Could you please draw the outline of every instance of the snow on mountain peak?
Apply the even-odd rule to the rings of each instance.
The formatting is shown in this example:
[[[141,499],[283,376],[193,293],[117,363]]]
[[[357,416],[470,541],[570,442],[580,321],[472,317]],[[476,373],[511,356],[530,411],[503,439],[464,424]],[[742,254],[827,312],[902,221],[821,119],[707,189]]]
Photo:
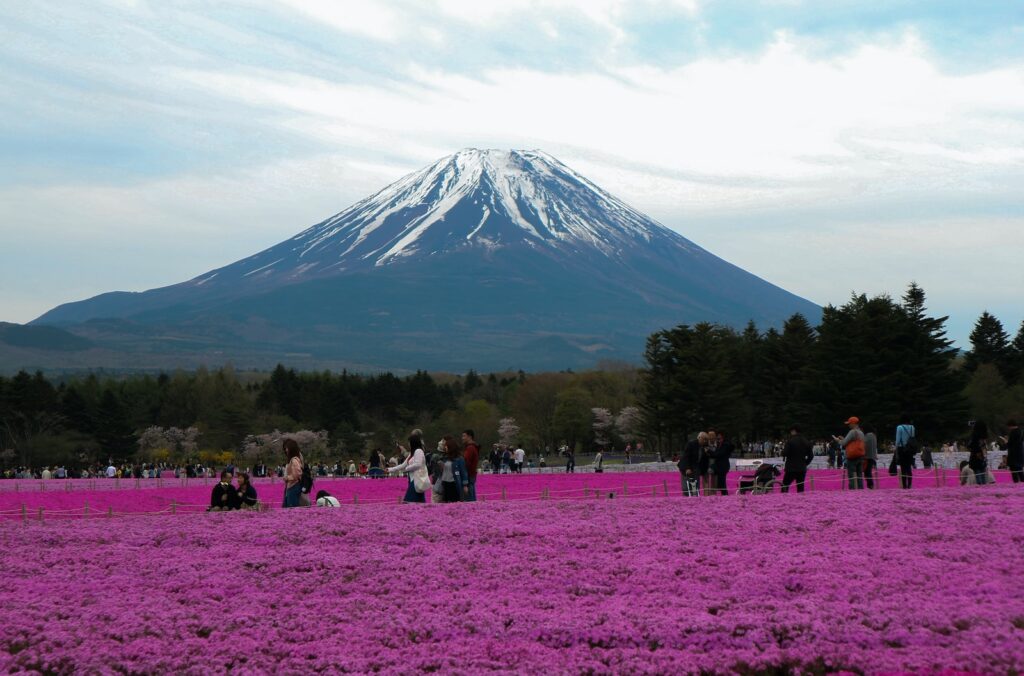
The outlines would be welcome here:
[[[408,175],[319,224],[274,247],[238,263],[238,273],[256,279],[283,276],[298,279],[428,257],[472,247],[491,251],[516,244],[575,253],[592,251],[613,259],[625,248],[649,245],[653,239],[672,239],[677,246],[689,247],[691,243],[626,205],[550,155],[540,150],[503,150],[466,148]]]

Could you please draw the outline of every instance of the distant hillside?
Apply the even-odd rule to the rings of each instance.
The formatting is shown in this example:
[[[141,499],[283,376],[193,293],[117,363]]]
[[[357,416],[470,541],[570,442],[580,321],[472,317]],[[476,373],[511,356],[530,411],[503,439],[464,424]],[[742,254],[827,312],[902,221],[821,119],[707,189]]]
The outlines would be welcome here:
[[[21,325],[12,323],[0,322],[0,342],[14,347],[27,348],[36,350],[65,352],[86,350],[92,348],[94,342],[56,327],[43,325]]]

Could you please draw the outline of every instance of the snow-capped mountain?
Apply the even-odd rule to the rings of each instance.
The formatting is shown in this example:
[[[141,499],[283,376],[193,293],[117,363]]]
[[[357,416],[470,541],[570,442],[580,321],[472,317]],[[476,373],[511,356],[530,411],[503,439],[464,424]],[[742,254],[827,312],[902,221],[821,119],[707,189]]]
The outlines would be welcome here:
[[[242,353],[256,366],[299,351],[318,363],[348,363],[390,368],[561,368],[582,366],[604,357],[638,360],[646,336],[654,330],[685,322],[710,321],[739,325],[753,319],[763,326],[778,325],[795,311],[817,320],[819,308],[726,262],[637,211],[544,152],[465,149],[409,175],[335,215],[266,250],[183,283],[141,293],[112,293],[54,308],[33,323],[60,325],[84,337],[155,352],[191,350],[197,358],[212,352],[242,363]]]
[[[403,178],[375,194],[286,241],[246,259],[193,280],[197,286],[248,277],[254,280],[295,281],[411,261],[420,261],[448,253],[471,250],[486,251],[521,245],[563,254],[603,255],[612,264],[626,251],[662,243],[693,250],[694,245],[615,198],[543,151],[512,151],[465,149]]]

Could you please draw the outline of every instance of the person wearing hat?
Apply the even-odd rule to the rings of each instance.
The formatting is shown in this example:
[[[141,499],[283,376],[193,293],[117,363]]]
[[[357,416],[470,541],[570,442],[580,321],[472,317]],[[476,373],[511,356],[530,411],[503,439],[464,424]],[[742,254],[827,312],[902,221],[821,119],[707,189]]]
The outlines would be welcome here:
[[[865,436],[859,426],[859,417],[851,416],[845,423],[849,428],[847,435],[841,439],[837,436],[833,437],[845,451],[847,474],[850,490],[863,489],[864,485]]]

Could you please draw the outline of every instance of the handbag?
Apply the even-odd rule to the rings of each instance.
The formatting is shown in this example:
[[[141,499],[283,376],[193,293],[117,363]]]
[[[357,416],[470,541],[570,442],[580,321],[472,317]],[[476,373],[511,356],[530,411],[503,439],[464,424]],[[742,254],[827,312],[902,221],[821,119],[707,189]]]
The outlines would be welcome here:
[[[853,439],[846,447],[846,458],[849,460],[854,460],[862,458],[865,456],[865,445],[863,439]]]
[[[419,469],[413,478],[413,485],[416,492],[420,493],[424,493],[431,484],[430,481],[429,474],[424,466]]]
[[[896,455],[894,453],[889,466],[889,474],[893,476],[897,475],[898,471],[897,470],[897,460]]]

